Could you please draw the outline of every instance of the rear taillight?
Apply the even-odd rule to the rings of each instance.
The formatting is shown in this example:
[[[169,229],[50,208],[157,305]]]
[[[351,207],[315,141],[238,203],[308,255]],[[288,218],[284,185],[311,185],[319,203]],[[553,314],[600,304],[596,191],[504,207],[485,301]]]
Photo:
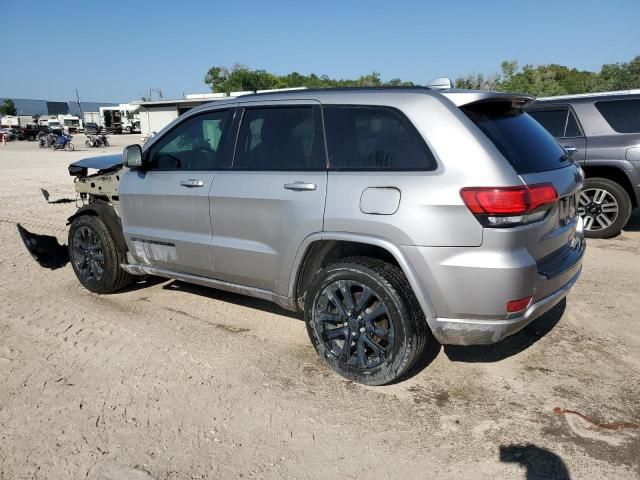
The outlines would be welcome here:
[[[532,297],[528,295],[528,297],[510,301],[507,304],[507,312],[512,313],[519,312],[525,310],[529,305],[531,301]]]
[[[469,187],[461,189],[461,196],[465,204],[484,226],[503,227],[527,223],[542,219],[550,208],[557,202],[558,196],[554,187],[550,184],[538,184],[529,186],[503,187]]]

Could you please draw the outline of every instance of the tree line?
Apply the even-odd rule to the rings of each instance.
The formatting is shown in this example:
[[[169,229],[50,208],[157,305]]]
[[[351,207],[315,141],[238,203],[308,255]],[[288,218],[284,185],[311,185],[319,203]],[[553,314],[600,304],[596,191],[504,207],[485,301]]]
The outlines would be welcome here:
[[[458,77],[455,81],[455,88],[490,90],[525,93],[536,96],[546,96],[632,89],[640,87],[640,55],[630,61],[603,65],[600,70],[595,72],[573,68],[557,64],[540,65],[536,66],[529,64],[520,67],[517,61],[504,61],[501,65],[501,71],[487,74],[480,73]],[[374,72],[355,79],[335,79],[325,75],[310,74],[306,75],[295,72],[284,75],[273,74],[263,69],[253,69],[245,65],[237,64],[232,67],[214,66],[207,71],[204,81],[214,92],[253,91],[269,89],[302,87],[313,88],[344,87],[409,86],[418,85],[398,78],[382,82],[379,72]]]

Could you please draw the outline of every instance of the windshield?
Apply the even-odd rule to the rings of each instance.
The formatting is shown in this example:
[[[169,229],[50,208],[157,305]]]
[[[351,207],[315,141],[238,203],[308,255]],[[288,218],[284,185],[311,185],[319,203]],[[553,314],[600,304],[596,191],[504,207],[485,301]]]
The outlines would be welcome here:
[[[79,120],[71,119],[65,119],[64,121],[64,125],[67,126],[78,126],[79,124]]]
[[[554,137],[532,117],[518,108],[513,108],[510,102],[483,102],[469,105],[462,108],[464,112],[494,144],[506,159],[514,168],[518,174],[534,173],[552,170],[564,167],[571,163],[570,159]]]

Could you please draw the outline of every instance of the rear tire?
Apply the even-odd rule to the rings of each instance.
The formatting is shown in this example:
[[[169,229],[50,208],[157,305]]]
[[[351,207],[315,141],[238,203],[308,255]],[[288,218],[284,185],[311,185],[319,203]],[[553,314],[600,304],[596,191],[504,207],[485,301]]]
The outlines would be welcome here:
[[[80,282],[86,289],[99,294],[108,294],[119,290],[131,283],[132,277],[119,266],[126,261],[117,249],[115,242],[105,224],[98,216],[90,215],[84,215],[74,219],[71,224],[68,237],[69,255],[74,272]]]
[[[619,234],[629,219],[632,209],[632,202],[626,190],[619,184],[607,178],[594,177],[587,178],[579,198],[578,212],[583,217],[584,225],[584,233],[587,238],[608,238]]]
[[[310,340],[324,362],[343,377],[366,385],[384,385],[399,379],[415,362],[421,355],[431,334],[423,313],[403,272],[395,266],[377,259],[365,257],[351,257],[329,265],[319,272],[305,295],[305,319]]]

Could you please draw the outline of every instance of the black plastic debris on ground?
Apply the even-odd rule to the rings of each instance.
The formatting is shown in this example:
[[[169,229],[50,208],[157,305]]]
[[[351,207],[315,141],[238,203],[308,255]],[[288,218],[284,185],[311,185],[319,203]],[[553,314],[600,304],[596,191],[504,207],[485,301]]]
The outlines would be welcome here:
[[[47,203],[51,204],[72,203],[75,201],[74,199],[64,198],[59,199],[50,201],[50,199],[49,201],[50,196],[49,192],[45,189],[41,189],[41,191]]]
[[[56,269],[64,267],[69,261],[69,257],[68,250],[66,245],[60,245],[56,237],[47,235],[40,235],[30,232],[17,223],[19,233],[25,246],[31,255],[42,267],[50,269]]]

